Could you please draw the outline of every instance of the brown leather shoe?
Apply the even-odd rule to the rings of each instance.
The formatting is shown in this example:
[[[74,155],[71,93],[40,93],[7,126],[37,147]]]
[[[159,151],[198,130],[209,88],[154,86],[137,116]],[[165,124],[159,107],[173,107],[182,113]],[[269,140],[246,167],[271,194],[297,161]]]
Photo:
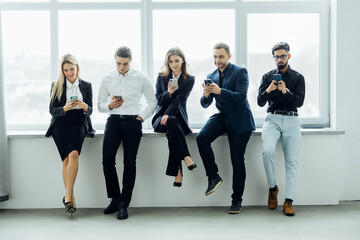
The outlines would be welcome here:
[[[268,206],[270,210],[272,210],[276,209],[276,208],[278,204],[277,195],[279,190],[277,184],[276,187],[275,185],[276,189],[275,191],[270,191],[269,189],[268,202]]]
[[[295,211],[293,207],[291,202],[284,202],[283,207],[283,211],[286,216],[291,216],[295,215]]]

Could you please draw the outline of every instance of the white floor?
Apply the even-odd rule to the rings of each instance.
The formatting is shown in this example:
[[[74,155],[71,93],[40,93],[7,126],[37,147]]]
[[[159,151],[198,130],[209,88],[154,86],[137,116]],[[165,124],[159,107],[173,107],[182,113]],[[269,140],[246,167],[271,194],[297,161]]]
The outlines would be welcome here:
[[[254,207],[243,207],[242,212],[236,215],[229,215],[225,207],[174,208],[129,208],[129,220],[116,220],[116,214],[106,215],[102,214],[102,209],[79,209],[73,217],[68,216],[62,209],[23,210],[19,209],[9,210],[0,210],[0,240],[7,240],[57,240],[84,239],[91,240],[104,239],[108,240],[115,239],[129,240],[136,239],[176,240],[180,239],[184,240],[189,239],[204,240],[219,239],[223,240],[242,239],[250,240],[254,239],[277,240],[285,239],[290,240],[297,239],[360,240],[360,202],[343,202],[335,206],[295,206],[296,213],[294,217],[283,216],[281,205],[274,211],[268,210],[266,206]]]

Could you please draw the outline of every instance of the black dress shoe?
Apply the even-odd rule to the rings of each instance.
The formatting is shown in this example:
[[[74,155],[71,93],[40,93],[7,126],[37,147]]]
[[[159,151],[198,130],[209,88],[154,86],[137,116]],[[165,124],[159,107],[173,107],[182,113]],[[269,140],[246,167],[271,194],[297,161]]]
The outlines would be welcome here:
[[[182,185],[182,183],[180,182],[174,182],[173,185],[175,187],[181,187]]]
[[[218,177],[212,180],[209,180],[208,187],[205,193],[206,196],[214,192],[217,188],[223,181],[220,177]]]
[[[241,203],[232,203],[232,204],[229,209],[228,212],[230,214],[236,214],[240,213],[242,208],[241,207]]]
[[[119,205],[118,213],[117,215],[117,219],[122,220],[127,219],[128,217],[127,207],[126,203],[122,202],[120,202]]]
[[[117,212],[119,208],[119,198],[112,198],[111,202],[108,206],[103,212],[105,214],[111,214]]]
[[[197,167],[197,166],[194,162],[193,164],[187,167],[190,171],[191,171]]]

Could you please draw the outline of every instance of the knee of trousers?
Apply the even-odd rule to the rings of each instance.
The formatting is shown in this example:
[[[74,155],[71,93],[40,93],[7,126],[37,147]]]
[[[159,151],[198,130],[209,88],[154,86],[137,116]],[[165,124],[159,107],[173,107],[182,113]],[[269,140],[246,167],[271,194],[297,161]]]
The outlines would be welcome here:
[[[103,158],[102,164],[104,168],[113,168],[116,164],[115,159],[107,159]]]
[[[207,144],[208,142],[208,137],[204,134],[199,133],[196,137],[196,139],[198,146],[202,145],[203,144]]]
[[[177,122],[177,118],[174,116],[169,116],[167,122],[167,124],[172,124]]]
[[[270,151],[272,150],[268,151],[265,151],[264,149],[263,154],[264,159],[270,159],[274,157],[275,153],[275,151]]]
[[[275,146],[263,144],[263,157],[265,162],[265,159],[272,159],[274,157],[275,153]]]

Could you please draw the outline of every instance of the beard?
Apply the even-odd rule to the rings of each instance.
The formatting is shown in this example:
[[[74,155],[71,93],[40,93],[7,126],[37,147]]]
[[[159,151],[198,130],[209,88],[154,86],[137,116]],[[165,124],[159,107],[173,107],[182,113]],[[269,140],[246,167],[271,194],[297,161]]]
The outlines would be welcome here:
[[[277,68],[280,70],[284,69],[288,64],[288,61],[287,61],[282,65],[277,65]]]

